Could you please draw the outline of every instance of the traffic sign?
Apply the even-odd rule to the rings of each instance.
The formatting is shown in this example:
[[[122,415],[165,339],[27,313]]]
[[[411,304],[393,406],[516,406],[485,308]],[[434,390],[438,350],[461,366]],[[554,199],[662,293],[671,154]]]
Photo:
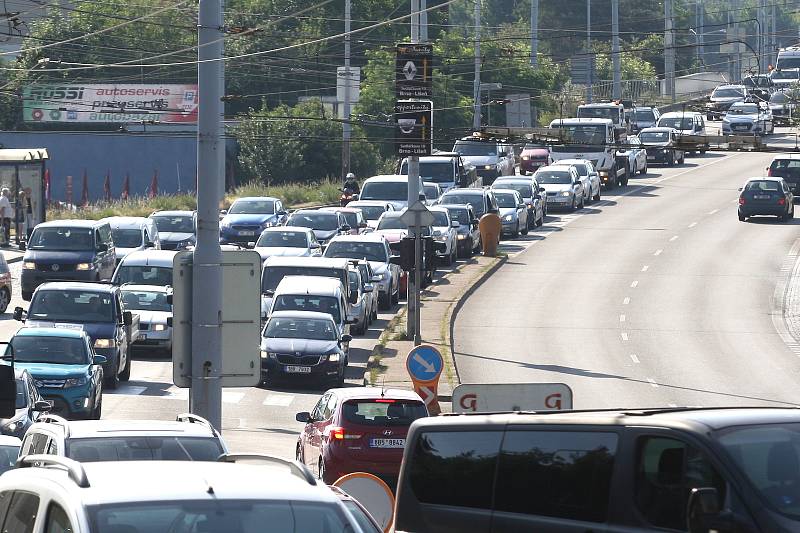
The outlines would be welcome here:
[[[408,208],[400,217],[401,221],[405,223],[409,228],[416,227],[433,225],[435,218],[429,209],[421,202],[417,201]]]
[[[432,97],[432,66],[433,48],[431,44],[410,44],[405,43],[396,45],[396,99],[408,98],[427,99]]]
[[[437,381],[442,371],[444,362],[442,356],[438,350],[432,346],[428,345],[421,345],[414,348],[409,352],[406,363],[407,369],[413,381],[426,382]]]
[[[389,532],[393,523],[393,514],[395,499],[391,488],[381,479],[373,474],[362,472],[347,473],[332,484],[341,489],[359,502],[379,524],[385,533]]]
[[[525,383],[517,384],[497,383],[495,384],[461,384],[454,389],[452,397],[452,408],[455,413],[490,412],[521,411],[555,411],[572,409],[572,391],[568,385],[560,383]]]
[[[398,156],[423,156],[431,154],[432,146],[432,101],[419,101],[404,100],[395,102],[395,147]]]

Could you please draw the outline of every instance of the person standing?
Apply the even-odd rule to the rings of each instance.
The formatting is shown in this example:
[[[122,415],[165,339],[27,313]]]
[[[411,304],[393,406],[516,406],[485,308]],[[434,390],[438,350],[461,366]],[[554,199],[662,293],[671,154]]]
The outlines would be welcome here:
[[[34,209],[32,197],[32,191],[30,187],[26,187],[24,190],[26,196],[25,213],[26,238],[26,242],[29,239],[35,225],[34,216]]]
[[[11,221],[13,217],[13,209],[9,198],[10,194],[10,190],[4,186],[0,192],[0,221],[2,224],[2,231],[3,239],[2,246],[7,247],[10,245],[10,235]]]

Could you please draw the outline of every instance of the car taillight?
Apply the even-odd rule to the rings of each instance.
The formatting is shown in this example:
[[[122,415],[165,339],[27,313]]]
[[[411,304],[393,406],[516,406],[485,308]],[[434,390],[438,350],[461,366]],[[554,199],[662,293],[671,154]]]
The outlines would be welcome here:
[[[375,402],[378,403],[394,403],[397,401],[393,399],[380,398],[382,399],[376,399]]]
[[[740,197],[739,200],[739,205],[744,205],[745,203],[745,199],[744,197]]]
[[[783,197],[778,199],[778,205],[785,205],[786,200]]]
[[[767,176],[771,177],[772,175],[773,177],[773,171],[771,167],[769,169],[768,167]]]
[[[330,440],[340,441],[341,440],[352,440],[359,439],[363,436],[361,434],[349,433],[342,427],[330,427],[327,431],[328,436]]]

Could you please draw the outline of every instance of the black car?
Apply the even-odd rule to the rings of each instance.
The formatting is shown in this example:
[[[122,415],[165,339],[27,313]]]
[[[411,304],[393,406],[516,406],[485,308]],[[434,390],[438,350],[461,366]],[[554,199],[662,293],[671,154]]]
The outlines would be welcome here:
[[[450,204],[459,205],[468,204],[472,206],[475,215],[479,220],[485,213],[498,213],[499,209],[494,193],[491,189],[477,188],[457,188],[447,192],[440,197],[438,204]]]
[[[303,210],[298,210],[291,214],[286,222],[286,226],[310,228],[313,231],[318,242],[323,246],[334,237],[341,234],[348,234],[352,228],[348,223],[343,213],[337,212],[326,211],[319,209],[307,209]]]
[[[685,153],[677,145],[677,137],[678,133],[673,128],[659,127],[653,128],[646,128],[641,131],[638,136],[641,144],[646,150],[648,164],[655,163],[661,163],[670,166],[677,164],[683,164],[685,157]]]
[[[770,215],[777,216],[780,221],[784,222],[794,217],[794,197],[785,180],[779,177],[763,177],[761,178],[752,178],[740,189],[741,193],[739,198],[738,219],[743,222],[749,217],[756,215]]]
[[[779,177],[784,179],[795,197],[800,197],[800,154],[795,153],[793,154],[782,154],[775,157],[767,169],[767,176],[772,177]]]
[[[41,396],[28,370],[24,369],[15,369],[16,394],[15,413],[11,418],[0,419],[0,434],[21,438],[32,424],[43,414],[51,410],[52,404]]]
[[[471,205],[467,204],[462,205],[446,204],[440,205],[447,209],[450,215],[451,219],[459,222],[460,226],[456,228],[457,234],[457,251],[458,257],[470,257],[481,249],[480,232],[478,228],[479,224],[479,220],[475,215]]]

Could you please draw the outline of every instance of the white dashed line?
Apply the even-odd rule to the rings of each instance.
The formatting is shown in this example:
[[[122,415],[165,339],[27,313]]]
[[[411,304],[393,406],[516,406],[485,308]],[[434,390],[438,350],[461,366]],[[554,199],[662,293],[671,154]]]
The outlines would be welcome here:
[[[622,314],[619,317],[619,321],[621,322],[625,322],[626,320],[626,315]]]
[[[692,228],[696,226],[697,224],[697,222],[693,222],[687,226],[689,227],[687,228]]]
[[[672,408],[673,408],[677,407],[677,404],[671,403],[669,403],[668,406]]]
[[[622,332],[621,335],[622,341],[628,341],[629,339],[628,334],[626,332]]]
[[[655,388],[659,387],[659,386],[655,381],[655,380],[651,378],[647,378],[647,380],[650,384],[651,386]]]
[[[294,395],[276,394],[270,394],[263,400],[262,405],[269,406],[278,406],[287,407],[292,403],[294,399]]]
[[[638,364],[641,362],[636,354],[630,354],[630,357],[632,361],[636,364]]]
[[[636,288],[638,285],[638,280],[635,280],[631,283],[630,287],[632,288]]]
[[[662,254],[660,253],[663,253],[663,249],[659,249],[654,252],[654,256],[658,256]]]
[[[649,267],[649,265],[644,265],[641,270],[641,272],[645,272],[648,271]]]
[[[623,300],[623,305],[627,305],[631,302],[630,297],[625,297]]]
[[[708,213],[709,215],[713,215],[719,212],[719,209],[715,209],[713,210]]]
[[[679,238],[679,236],[677,235],[672,236],[669,240],[671,242],[673,242]]]

